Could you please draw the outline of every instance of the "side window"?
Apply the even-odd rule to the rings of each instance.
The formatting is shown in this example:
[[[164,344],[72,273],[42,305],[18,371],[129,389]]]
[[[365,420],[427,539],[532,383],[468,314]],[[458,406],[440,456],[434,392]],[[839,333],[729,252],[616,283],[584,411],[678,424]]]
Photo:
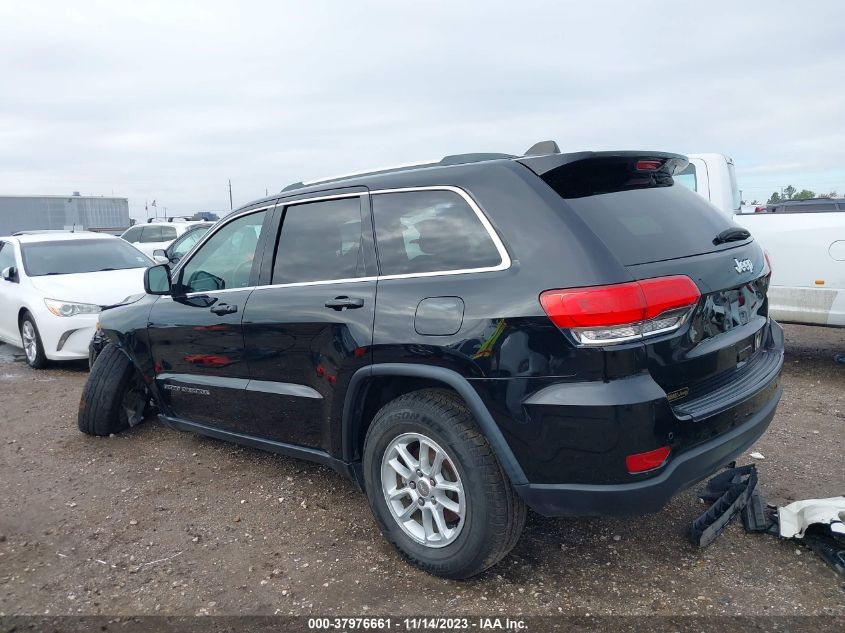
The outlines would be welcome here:
[[[162,241],[162,232],[160,226],[153,226],[147,225],[144,226],[140,241],[142,243],[149,243],[158,242]]]
[[[285,211],[275,256],[272,284],[280,284],[354,278],[358,276],[361,240],[361,218],[360,197],[354,197],[288,206]]]
[[[126,231],[121,237],[128,242],[133,243],[137,243],[140,239],[143,228],[143,226],[134,226]]]
[[[377,194],[373,196],[373,210],[381,275],[388,275],[436,272],[493,267],[499,265],[502,259],[490,235],[474,211],[459,194],[449,191],[420,191]]]
[[[17,266],[14,252],[12,244],[5,242],[0,242],[0,271],[13,266]]]
[[[674,174],[673,179],[675,183],[685,186],[693,191],[697,191],[697,179],[695,166],[690,162],[687,167],[683,170]]]
[[[787,205],[785,208],[788,213],[815,213],[837,211],[836,203],[810,203],[808,204],[803,204]]]
[[[220,229],[197,250],[182,269],[180,275],[181,289],[186,292],[206,292],[224,289],[239,288],[248,286],[253,263],[266,214],[266,210],[243,216],[230,222]]]
[[[171,257],[181,258],[198,242],[201,236],[205,233],[206,229],[195,229],[182,236],[178,241],[173,244],[170,254]]]
[[[175,240],[177,236],[177,231],[175,227],[171,226],[158,227],[161,229],[161,241],[166,241]]]

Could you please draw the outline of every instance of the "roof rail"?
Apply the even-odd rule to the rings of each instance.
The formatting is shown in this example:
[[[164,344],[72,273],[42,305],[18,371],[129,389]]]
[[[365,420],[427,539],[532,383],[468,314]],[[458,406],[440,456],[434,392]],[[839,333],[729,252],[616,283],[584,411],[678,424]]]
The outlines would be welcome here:
[[[350,173],[306,182],[297,182],[289,184],[282,189],[282,193],[313,185],[324,184],[356,177],[380,175],[401,171],[408,169],[465,164],[495,160],[510,159],[518,158],[518,156],[506,153],[484,152],[449,155],[444,157],[438,161],[426,161],[368,170],[361,172]],[[556,142],[552,140],[537,142],[526,152],[524,156],[531,156],[551,154],[561,154],[560,149]]]

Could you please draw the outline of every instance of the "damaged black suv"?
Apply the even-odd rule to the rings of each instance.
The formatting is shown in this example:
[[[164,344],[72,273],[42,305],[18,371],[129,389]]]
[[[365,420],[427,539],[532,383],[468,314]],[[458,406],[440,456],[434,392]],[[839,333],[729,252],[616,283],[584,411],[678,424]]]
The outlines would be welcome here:
[[[98,353],[80,402],[79,429],[94,436],[118,432],[140,421],[151,399],[162,421],[169,426],[328,465],[359,483],[384,534],[406,558],[431,573],[453,578],[475,575],[503,558],[519,539],[528,507],[546,516],[639,514],[657,511],[677,492],[710,475],[752,445],[769,425],[781,394],[783,331],[768,315],[769,266],[760,245],[702,198],[673,181],[673,173],[686,167],[686,157],[662,152],[560,152],[548,141],[520,156],[481,154],[451,156],[437,162],[296,185],[240,209],[215,225],[173,269],[156,265],[145,272],[146,296],[104,311],[92,347]]]

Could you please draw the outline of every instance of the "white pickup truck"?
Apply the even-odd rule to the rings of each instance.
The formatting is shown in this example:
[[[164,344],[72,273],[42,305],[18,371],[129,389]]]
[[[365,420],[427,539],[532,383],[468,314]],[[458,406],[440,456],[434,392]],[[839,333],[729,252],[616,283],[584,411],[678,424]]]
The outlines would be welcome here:
[[[675,175],[675,181],[692,189],[707,199],[723,213],[733,217],[734,222],[749,230],[767,251],[773,271],[769,296],[771,316],[780,321],[816,325],[845,327],[845,208],[830,203],[828,211],[811,210],[804,205],[787,205],[776,213],[742,213],[740,196],[732,159],[721,154],[689,154],[690,164],[685,170]]]

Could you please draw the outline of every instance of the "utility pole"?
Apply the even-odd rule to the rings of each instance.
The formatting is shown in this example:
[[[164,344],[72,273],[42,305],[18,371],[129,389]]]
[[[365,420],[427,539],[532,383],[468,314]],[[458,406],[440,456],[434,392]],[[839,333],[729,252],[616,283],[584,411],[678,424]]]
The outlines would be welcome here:
[[[228,184],[229,189],[230,205],[230,211],[233,210],[233,206],[232,189],[231,179],[229,179]]]

